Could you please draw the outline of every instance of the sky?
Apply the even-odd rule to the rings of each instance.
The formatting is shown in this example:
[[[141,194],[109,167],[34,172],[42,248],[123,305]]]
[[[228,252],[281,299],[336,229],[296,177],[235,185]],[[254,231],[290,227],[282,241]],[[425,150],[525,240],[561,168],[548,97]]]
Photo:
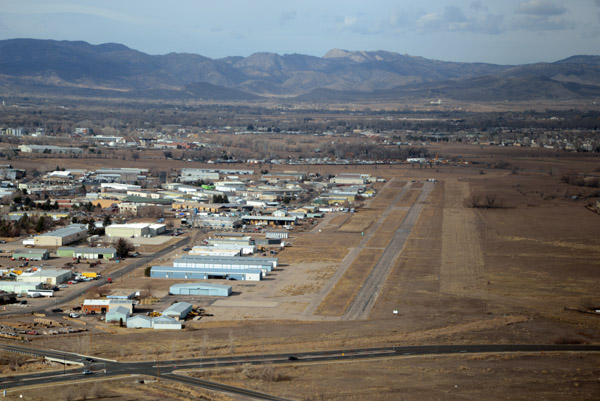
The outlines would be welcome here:
[[[232,56],[248,56],[256,52],[271,52],[281,54],[298,53],[322,57],[331,49],[360,50],[372,51],[381,50],[447,61],[519,64],[556,61],[577,54],[600,55],[600,0],[505,0],[499,1],[465,0],[444,1],[438,0],[347,0],[293,1],[271,0],[179,0],[170,2],[154,0],[0,0],[0,39],[25,38],[86,41],[92,44],[119,43],[148,54],[193,53],[212,58]]]

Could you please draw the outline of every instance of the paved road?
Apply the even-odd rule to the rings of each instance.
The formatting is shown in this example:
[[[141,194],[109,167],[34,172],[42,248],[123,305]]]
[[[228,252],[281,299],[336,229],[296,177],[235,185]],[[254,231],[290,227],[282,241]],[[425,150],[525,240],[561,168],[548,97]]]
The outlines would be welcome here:
[[[69,381],[77,381],[126,375],[143,375],[156,377],[158,373],[160,378],[217,391],[240,395],[255,399],[280,401],[285,399],[271,395],[241,388],[189,377],[178,372],[182,370],[202,369],[250,364],[254,365],[269,364],[293,364],[311,362],[321,362],[410,356],[417,355],[465,354],[480,353],[543,352],[600,352],[600,345],[503,345],[439,345],[387,347],[295,353],[296,360],[289,360],[289,354],[267,354],[210,358],[200,358],[151,362],[119,362],[97,358],[85,367],[94,371],[93,375],[81,375],[82,368],[65,370],[61,372],[54,371],[14,376],[2,377],[0,383],[0,391],[14,389],[27,386],[42,386],[54,383]],[[81,355],[59,351],[43,350],[7,345],[0,345],[6,351],[29,355],[49,357],[74,362],[81,362]]]
[[[342,317],[342,320],[356,320],[367,319],[391,270],[399,257],[403,247],[415,224],[426,199],[433,188],[434,184],[430,182],[425,182],[417,199],[410,208],[402,221],[400,225],[372,270],[364,282],[350,305]],[[391,204],[396,204],[396,201]]]
[[[190,237],[184,237],[175,243],[159,251],[147,256],[137,258],[129,264],[111,273],[110,276],[113,281],[129,273],[135,269],[150,263],[154,260],[159,258],[189,243]],[[62,297],[56,297],[33,309],[36,311],[49,308],[58,308],[59,306],[70,302],[77,298],[90,289],[96,287],[103,285],[107,283],[107,276],[100,279],[92,281],[86,284],[78,284],[74,291],[67,295]],[[23,308],[23,310],[3,312],[0,315],[8,315],[29,314],[33,313],[31,308]]]
[[[319,294],[315,297],[309,306],[305,310],[303,314],[309,316],[313,314],[329,291],[331,290],[352,264],[369,241],[375,234],[379,228],[386,220],[395,208],[397,203],[398,203],[411,187],[411,182],[408,182],[399,192],[379,218],[368,230],[358,245],[351,250],[343,259],[338,269],[321,290]],[[387,182],[386,186],[390,185],[394,179]]]

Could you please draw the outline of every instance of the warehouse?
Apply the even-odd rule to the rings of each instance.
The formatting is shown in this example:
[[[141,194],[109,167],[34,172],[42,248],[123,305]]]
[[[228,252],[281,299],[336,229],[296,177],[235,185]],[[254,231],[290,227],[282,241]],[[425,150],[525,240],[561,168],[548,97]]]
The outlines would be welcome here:
[[[149,223],[136,223],[132,224],[115,224],[105,227],[105,232],[108,237],[119,237],[128,238],[141,237],[151,235]]]
[[[157,278],[195,279],[197,280],[216,279],[224,279],[246,281],[260,281],[263,276],[262,270],[257,268],[235,269],[220,269],[184,267],[158,266],[153,266],[151,269],[151,273],[150,277]]]
[[[104,259],[108,260],[116,257],[116,248],[102,248],[80,247],[62,247],[57,249],[57,257],[65,257],[87,259]]]
[[[123,306],[116,306],[118,307],[111,308],[107,314],[106,315],[106,322],[127,322],[128,317],[130,316],[130,312],[129,309]]]
[[[225,244],[243,246],[253,245],[253,239],[249,236],[245,236],[241,237],[231,237],[209,238],[204,240],[205,244],[212,245],[221,244]]]
[[[190,252],[189,250],[189,255],[210,256],[240,256],[240,249],[236,247],[236,249],[222,249],[218,247],[212,246],[194,246]]]
[[[230,260],[221,258],[229,258],[231,257],[213,257],[194,255],[183,255],[183,257],[174,261],[173,264],[174,267],[181,267],[205,269],[234,270],[249,268],[260,269],[265,277],[270,271],[271,273],[273,267],[270,262],[248,260],[249,261],[240,261],[233,258]],[[243,258],[247,259],[251,258]]]
[[[270,216],[261,216],[245,215],[241,217],[244,224],[263,225],[278,226],[282,226],[287,225],[292,226],[296,224],[298,219],[297,217],[281,216],[282,217]]]
[[[171,329],[178,330],[182,329],[182,324],[178,321],[171,317],[167,316],[159,316],[152,319],[152,325],[154,329]]]
[[[127,328],[152,328],[152,318],[145,316],[141,315],[137,315],[135,316],[129,317],[126,321]]]
[[[15,292],[13,293],[20,294],[27,293],[28,290],[33,290],[42,288],[43,286],[41,282],[26,282],[6,281],[2,280],[0,283],[0,291],[11,292]]]
[[[199,261],[220,261],[237,264],[243,265],[266,264],[270,264],[272,268],[277,267],[278,263],[278,258],[272,257],[249,257],[221,256],[209,257],[197,255],[193,255],[182,255],[181,259],[187,259]]]
[[[289,236],[289,232],[287,231],[267,231],[265,235],[267,239],[287,239]]]
[[[171,317],[177,320],[182,320],[186,318],[188,314],[192,311],[193,307],[192,303],[184,302],[178,302],[173,304],[167,308],[162,312],[162,315],[165,316]]]
[[[88,229],[86,225],[80,224],[72,224],[66,227],[34,237],[34,242],[36,246],[54,246],[58,247],[87,238],[88,234]]]
[[[54,285],[60,284],[72,278],[72,272],[69,270],[54,270],[50,269],[46,270],[38,269],[40,270],[34,272],[28,273],[23,273],[17,277],[17,282],[39,283],[43,283],[47,284]]]
[[[129,312],[130,315],[133,314],[134,305],[134,301],[131,299],[117,299],[106,297],[109,301],[109,311],[112,311],[113,308],[121,307],[126,308]]]
[[[49,259],[49,252],[45,249],[18,249],[12,254],[12,258],[16,260],[24,259],[25,260],[33,260],[37,261]]]
[[[215,296],[227,296],[231,295],[232,291],[232,286],[226,285],[215,284],[205,283],[183,283],[179,284],[175,284],[170,287],[170,293],[174,295],[192,295]]]

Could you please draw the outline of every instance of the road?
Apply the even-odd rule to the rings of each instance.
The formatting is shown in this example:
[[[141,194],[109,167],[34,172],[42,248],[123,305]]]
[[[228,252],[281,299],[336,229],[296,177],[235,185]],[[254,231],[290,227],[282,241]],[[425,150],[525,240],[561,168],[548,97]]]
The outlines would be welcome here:
[[[14,389],[27,386],[46,386],[52,383],[87,380],[127,375],[143,375],[165,379],[216,391],[240,395],[259,400],[282,401],[286,399],[242,388],[189,377],[178,372],[182,370],[205,369],[250,364],[254,365],[269,364],[294,364],[310,362],[319,362],[324,363],[332,361],[431,355],[489,353],[533,352],[537,353],[550,352],[600,352],[600,345],[503,345],[439,345],[387,347],[296,353],[295,360],[289,360],[290,354],[268,354],[206,358],[145,362],[120,362],[97,358],[85,367],[95,372],[90,375],[81,375],[83,368],[65,370],[61,372],[54,371],[4,377],[1,378],[0,391]],[[47,357],[74,362],[81,362],[81,355],[59,351],[34,349],[9,345],[0,345],[0,348],[6,351],[29,355]]]
[[[353,300],[343,316],[341,320],[356,320],[367,319],[388,276],[396,261],[399,257],[403,247],[415,224],[426,199],[433,188],[434,184],[430,182],[425,182],[417,199],[411,206],[405,216],[400,225],[372,270],[364,282]],[[399,197],[390,204],[395,205]]]
[[[189,243],[190,237],[184,237],[175,243],[161,250],[150,255],[138,258],[121,268],[111,273],[110,276],[113,281],[129,273],[134,270],[151,262]],[[61,305],[68,303],[74,300],[90,289],[96,287],[103,285],[107,283],[107,277],[89,282],[88,285],[78,284],[74,291],[67,295],[62,297],[56,297],[35,308],[35,311],[50,308],[57,308]],[[32,313],[31,309],[24,308],[23,310],[3,312],[0,315],[7,315],[30,314]]]

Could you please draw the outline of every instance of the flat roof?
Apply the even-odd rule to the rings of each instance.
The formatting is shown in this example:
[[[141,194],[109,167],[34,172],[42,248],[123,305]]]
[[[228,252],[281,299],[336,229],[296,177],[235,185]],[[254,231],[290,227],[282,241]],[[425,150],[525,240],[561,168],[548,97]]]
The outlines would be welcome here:
[[[38,271],[32,272],[24,272],[19,276],[24,277],[58,277],[63,275],[67,273],[73,273],[69,270],[65,270],[47,269],[49,270],[43,269],[45,270],[38,269]]]
[[[41,254],[49,252],[46,250],[48,249],[17,249],[12,253],[15,254]]]
[[[85,299],[83,303],[84,306],[90,305],[94,305],[94,306],[98,305],[105,306],[109,306],[110,302],[110,300],[106,299],[100,299],[96,300],[92,299]]]
[[[128,224],[112,224],[106,227],[109,228],[141,228],[150,227],[151,224],[149,223],[132,223]]]

